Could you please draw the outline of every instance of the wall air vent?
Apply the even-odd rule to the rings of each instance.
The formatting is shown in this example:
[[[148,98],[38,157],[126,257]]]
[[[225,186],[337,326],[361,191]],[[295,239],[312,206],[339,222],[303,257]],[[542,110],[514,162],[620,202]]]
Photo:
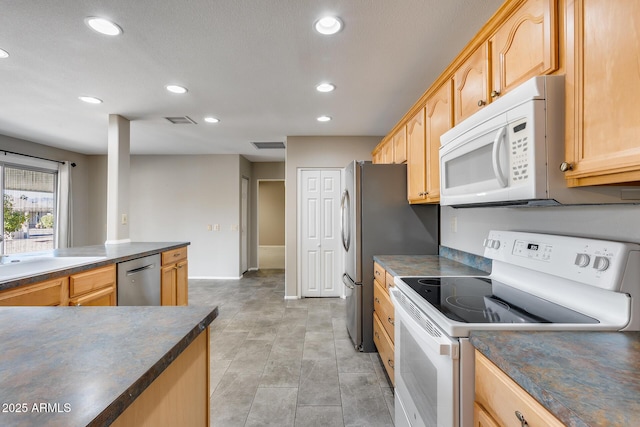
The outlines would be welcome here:
[[[250,142],[258,149],[284,149],[286,148],[283,142]]]
[[[194,120],[187,116],[183,116],[179,117],[166,117],[164,118],[173,124],[197,124]]]

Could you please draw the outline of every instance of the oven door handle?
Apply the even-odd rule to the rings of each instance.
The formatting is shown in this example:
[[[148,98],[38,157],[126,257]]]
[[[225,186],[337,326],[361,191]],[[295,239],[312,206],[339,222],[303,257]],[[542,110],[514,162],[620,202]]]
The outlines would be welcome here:
[[[503,126],[499,131],[493,143],[492,157],[492,161],[494,174],[499,184],[503,189],[508,185],[507,179],[504,174],[500,162],[500,150],[503,144],[506,134],[507,127]]]
[[[390,290],[395,312],[396,337],[397,337],[399,325],[403,324],[414,338],[429,347],[431,351],[440,356],[448,356],[453,359],[459,359],[459,344],[457,340],[450,338],[438,328],[432,320],[427,316],[406,297],[399,290],[392,288]],[[412,306],[412,313],[411,316],[405,307],[405,303]]]

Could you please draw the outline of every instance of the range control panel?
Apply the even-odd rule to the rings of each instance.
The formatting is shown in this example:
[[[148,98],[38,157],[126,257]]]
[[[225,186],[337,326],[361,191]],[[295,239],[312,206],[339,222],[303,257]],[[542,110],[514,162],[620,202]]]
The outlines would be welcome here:
[[[636,244],[584,238],[569,236],[495,230],[490,232],[488,237],[483,242],[485,257],[506,263],[512,264],[609,290],[619,290],[629,256],[629,251],[640,251],[640,245]]]

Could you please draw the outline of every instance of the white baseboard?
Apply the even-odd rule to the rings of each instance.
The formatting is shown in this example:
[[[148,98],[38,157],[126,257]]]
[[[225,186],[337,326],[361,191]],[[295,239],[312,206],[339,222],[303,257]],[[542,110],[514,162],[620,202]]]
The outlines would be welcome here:
[[[260,270],[256,267],[251,267],[253,268],[249,268],[248,271],[256,271]]]
[[[285,295],[284,298],[286,300],[296,300],[301,298],[297,296],[289,296]]]

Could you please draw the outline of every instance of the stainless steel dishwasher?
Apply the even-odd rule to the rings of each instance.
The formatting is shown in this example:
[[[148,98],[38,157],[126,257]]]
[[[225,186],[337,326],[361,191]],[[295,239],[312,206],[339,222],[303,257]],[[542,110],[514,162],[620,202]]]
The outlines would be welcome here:
[[[161,306],[160,260],[160,254],[149,256],[135,259],[117,264],[117,305],[122,306]]]

